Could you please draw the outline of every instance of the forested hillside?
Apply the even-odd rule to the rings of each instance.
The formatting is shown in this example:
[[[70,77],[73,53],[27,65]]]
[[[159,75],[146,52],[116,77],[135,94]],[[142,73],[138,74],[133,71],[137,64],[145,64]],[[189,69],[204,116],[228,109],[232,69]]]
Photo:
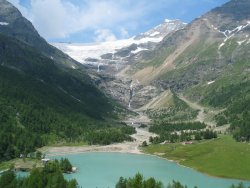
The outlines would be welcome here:
[[[81,141],[88,142],[91,137],[89,135],[94,134],[96,130],[101,130],[112,128],[119,132],[118,138],[114,138],[110,136],[105,136],[105,143],[110,143],[130,139],[129,134],[134,131],[133,129],[128,132],[124,131],[125,125],[119,123],[119,114],[122,113],[123,109],[106,96],[95,86],[90,78],[86,73],[83,66],[76,67],[72,68],[74,61],[59,51],[63,55],[58,58],[49,57],[40,45],[43,40],[43,46],[53,49],[39,36],[30,23],[23,18],[16,8],[6,1],[0,0],[1,10],[5,6],[7,6],[6,10],[0,12],[0,18],[8,21],[15,20],[8,25],[0,25],[0,58],[0,146],[0,161],[7,160],[20,156],[20,154],[27,154],[36,148],[51,143],[63,141],[69,142],[76,141]],[[8,31],[14,29],[11,24],[19,23],[14,27],[18,29],[12,32],[14,33],[18,31],[18,35],[4,32],[7,26]],[[27,34],[32,33],[28,41],[23,40]],[[97,143],[103,143],[103,136],[94,142]],[[66,66],[64,61],[71,62],[70,67]],[[10,16],[4,14],[10,12],[14,13]],[[33,43],[29,42],[30,39]]]

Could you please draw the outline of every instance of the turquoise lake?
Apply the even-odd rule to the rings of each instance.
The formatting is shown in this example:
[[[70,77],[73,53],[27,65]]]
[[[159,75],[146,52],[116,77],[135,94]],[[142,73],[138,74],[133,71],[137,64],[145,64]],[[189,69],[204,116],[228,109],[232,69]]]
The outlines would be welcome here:
[[[188,188],[193,188],[194,186],[198,186],[198,188],[229,188],[233,184],[237,184],[242,181],[237,180],[217,178],[211,177],[204,174],[198,172],[189,168],[184,167],[172,162],[152,156],[144,155],[127,154],[117,153],[86,153],[82,154],[76,154],[61,156],[55,158],[67,157],[71,161],[72,165],[78,167],[78,172],[74,174],[65,175],[67,179],[75,178],[78,182],[81,188],[114,188],[117,181],[119,180],[120,176],[126,177],[126,178],[134,176],[138,172],[142,173],[146,177],[154,177],[158,180],[162,181],[166,185],[174,180],[179,181],[188,186]],[[242,182],[246,185],[250,186],[250,182]]]

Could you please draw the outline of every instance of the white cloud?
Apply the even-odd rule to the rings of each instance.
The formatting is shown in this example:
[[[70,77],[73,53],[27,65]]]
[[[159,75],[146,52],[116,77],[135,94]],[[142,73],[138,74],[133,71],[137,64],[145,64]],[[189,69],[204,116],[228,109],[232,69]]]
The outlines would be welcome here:
[[[111,30],[107,29],[100,29],[96,31],[95,34],[96,35],[95,40],[97,42],[112,41],[118,40],[117,39],[116,37]]]
[[[191,19],[193,14],[187,11],[197,8],[203,4],[207,6],[213,4],[214,7],[217,0],[202,0],[198,1],[192,0],[159,0],[155,1],[145,0],[29,0],[29,4],[28,8],[21,6],[22,0],[8,0],[11,2],[22,12],[25,17],[32,21],[33,24],[42,36],[49,40],[58,39],[65,39],[69,38],[75,34],[78,35],[85,32],[103,30],[109,29],[119,37],[127,38],[128,34],[145,31],[143,29],[156,23],[154,20],[160,21],[159,17],[161,17],[162,21],[166,18],[173,19],[178,18],[183,19]],[[92,40],[93,35],[89,34]],[[223,2],[227,0],[219,0]]]
[[[147,7],[144,1],[145,6],[141,3],[132,3],[128,0],[81,0],[82,5],[73,4],[71,0],[30,0],[30,7],[28,10],[20,5],[19,0],[8,0],[11,2],[24,14],[24,16],[31,20],[34,25],[42,36],[48,39],[59,38],[64,38],[74,33],[88,29],[101,30],[105,30],[105,28],[113,28],[120,24],[124,22],[128,22],[132,20],[140,19],[144,14],[145,10]],[[121,34],[125,36],[127,35],[125,27]],[[132,6],[129,9],[128,6]]]

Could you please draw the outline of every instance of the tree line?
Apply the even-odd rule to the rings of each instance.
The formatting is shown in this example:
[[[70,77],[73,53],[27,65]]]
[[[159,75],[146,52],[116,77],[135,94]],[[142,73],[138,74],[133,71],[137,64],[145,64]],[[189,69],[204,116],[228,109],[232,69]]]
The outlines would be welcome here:
[[[43,168],[35,168],[31,171],[29,176],[25,177],[18,177],[13,170],[10,170],[3,173],[0,177],[0,187],[3,188],[43,188],[47,187],[60,188],[76,188],[78,187],[78,183],[75,179],[69,180],[65,180],[63,174],[64,171],[69,169],[70,165],[71,165],[67,159],[61,159],[61,161],[57,161],[50,162]]]
[[[170,182],[166,187],[161,181],[154,180],[156,179],[152,177],[147,179],[143,177],[143,175],[139,173],[137,173],[134,177],[130,178],[126,179],[128,178],[120,177],[120,178],[116,184],[116,188],[189,188],[185,185],[182,185],[181,182],[173,180],[171,184]],[[233,185],[229,187],[231,188],[246,188],[243,183],[239,183],[239,185]],[[198,188],[196,185],[194,188]],[[248,188],[250,188],[249,186]]]

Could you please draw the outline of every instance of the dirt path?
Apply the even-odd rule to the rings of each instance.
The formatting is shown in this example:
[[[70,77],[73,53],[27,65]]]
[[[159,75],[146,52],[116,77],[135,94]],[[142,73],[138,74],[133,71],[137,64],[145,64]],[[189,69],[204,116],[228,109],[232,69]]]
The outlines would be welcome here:
[[[41,149],[41,150],[47,154],[47,156],[54,156],[70,154],[76,153],[95,152],[118,152],[125,153],[142,154],[139,148],[143,141],[149,141],[150,136],[157,136],[154,134],[149,132],[147,129],[139,128],[140,123],[147,123],[150,121],[148,117],[142,113],[141,112],[138,116],[130,118],[126,121],[125,122],[130,125],[136,128],[136,133],[130,136],[136,140],[132,142],[126,142],[113,144],[105,146],[93,145],[95,146],[76,146],[70,147],[66,146],[60,147],[45,147]]]
[[[197,103],[193,102],[189,100],[185,97],[182,95],[178,97],[185,102],[192,108],[196,110],[199,110],[198,114],[196,118],[196,121],[203,122],[212,127],[216,127],[216,123],[211,120],[208,120],[211,118],[207,116],[211,116],[219,112],[220,111],[217,111],[211,110],[205,107],[204,107]],[[205,112],[206,110],[206,114]]]

